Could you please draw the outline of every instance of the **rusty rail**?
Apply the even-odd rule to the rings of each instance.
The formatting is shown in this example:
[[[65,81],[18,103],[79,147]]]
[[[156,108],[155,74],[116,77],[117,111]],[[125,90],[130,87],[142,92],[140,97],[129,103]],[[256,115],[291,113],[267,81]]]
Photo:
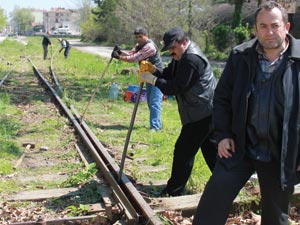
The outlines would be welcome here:
[[[155,213],[147,203],[127,177],[123,173],[119,183],[118,180],[118,174],[120,169],[116,162],[111,157],[108,152],[86,124],[81,118],[73,106],[72,108],[73,114],[62,100],[54,89],[38,70],[32,61],[28,58],[31,63],[32,63],[34,72],[52,93],[56,100],[59,104],[74,126],[81,137],[82,140],[88,148],[96,163],[98,167],[101,171],[103,175],[110,185],[116,198],[124,208],[128,224],[142,224],[161,225],[162,223],[158,217]]]

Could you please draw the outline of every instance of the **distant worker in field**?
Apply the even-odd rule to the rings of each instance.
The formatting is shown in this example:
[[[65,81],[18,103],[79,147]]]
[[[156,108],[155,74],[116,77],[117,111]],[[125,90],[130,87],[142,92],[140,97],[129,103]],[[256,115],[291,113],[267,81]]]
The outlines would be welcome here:
[[[179,196],[184,194],[185,187],[191,174],[195,157],[200,147],[204,158],[211,172],[214,168],[217,157],[217,151],[216,147],[210,139],[212,131],[212,104],[216,80],[209,62],[204,54],[195,42],[191,41],[181,28],[175,27],[165,33],[163,38],[164,44],[162,51],[168,51],[173,59],[165,69],[161,70],[148,61],[142,61],[140,67],[139,80],[157,86],[165,95],[175,95],[177,101],[179,114],[182,124],[181,132],[176,142],[174,152],[171,176],[167,183],[166,187],[159,195]]]
[[[135,47],[130,51],[126,52],[119,49],[115,49],[112,53],[112,57],[118,59],[122,61],[131,62],[139,62],[139,63],[143,60],[147,60],[153,64],[158,68],[163,69],[163,64],[158,49],[155,43],[148,37],[148,32],[145,28],[141,27],[137,27],[134,31],[135,38],[137,42]],[[161,113],[162,101],[163,95],[159,88],[146,82],[147,101],[148,107],[150,111],[150,131],[154,132],[162,129]]]
[[[64,51],[64,55],[65,59],[67,59],[71,48],[71,45],[70,44],[66,39],[58,38],[58,42],[59,41],[61,45],[61,50],[60,48],[59,53],[64,49],[65,49]]]
[[[52,49],[52,44],[49,37],[52,34],[48,31],[47,33],[43,35],[42,45],[43,47],[43,54],[44,52],[43,56],[44,60],[47,58],[48,52],[48,45],[49,47],[49,44]]]

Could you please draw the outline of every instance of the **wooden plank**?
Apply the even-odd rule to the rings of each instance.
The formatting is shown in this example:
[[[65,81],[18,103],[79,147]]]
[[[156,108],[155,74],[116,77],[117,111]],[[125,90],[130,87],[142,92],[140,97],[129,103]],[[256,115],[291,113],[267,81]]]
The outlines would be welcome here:
[[[181,196],[175,197],[155,198],[151,199],[150,207],[157,213],[167,210],[173,211],[176,210],[187,212],[195,211],[197,207],[202,194],[201,192],[200,194],[188,195]],[[293,196],[296,197],[300,195],[300,184],[299,184],[295,186],[295,190]],[[235,204],[239,204],[243,202],[242,201],[238,196],[234,201]]]
[[[180,210],[185,211],[194,210],[197,206],[199,202],[201,195],[202,194],[195,194],[193,195],[188,195],[173,197],[160,198],[152,199],[150,205],[153,209],[156,212],[160,212],[168,210],[172,211],[175,210]]]
[[[22,191],[14,195],[10,195],[4,198],[8,201],[38,201],[50,198],[56,198],[69,195],[75,195],[78,190],[78,188],[64,188],[62,189],[56,189],[42,190],[26,191]]]

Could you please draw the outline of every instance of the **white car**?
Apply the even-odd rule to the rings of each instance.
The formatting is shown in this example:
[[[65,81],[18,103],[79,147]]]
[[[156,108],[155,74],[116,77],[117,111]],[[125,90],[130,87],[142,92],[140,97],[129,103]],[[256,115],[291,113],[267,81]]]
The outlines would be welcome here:
[[[71,35],[72,34],[70,30],[68,29],[70,28],[58,28],[52,33],[57,35],[59,34],[62,35]]]

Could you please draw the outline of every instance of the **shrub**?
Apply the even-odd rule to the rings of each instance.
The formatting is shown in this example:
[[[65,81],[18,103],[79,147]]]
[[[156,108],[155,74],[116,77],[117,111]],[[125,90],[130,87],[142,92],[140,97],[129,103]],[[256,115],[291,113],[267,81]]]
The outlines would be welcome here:
[[[241,25],[240,25],[233,30],[234,36],[235,36],[235,40],[237,44],[240,44],[245,41],[249,39],[250,35],[249,26],[248,22],[245,26]]]
[[[232,34],[232,30],[230,26],[229,25],[225,25],[221,24],[216,26],[212,29],[212,31],[214,44],[216,47],[218,51],[223,51],[229,47],[230,47],[231,43],[230,41],[231,39]]]

